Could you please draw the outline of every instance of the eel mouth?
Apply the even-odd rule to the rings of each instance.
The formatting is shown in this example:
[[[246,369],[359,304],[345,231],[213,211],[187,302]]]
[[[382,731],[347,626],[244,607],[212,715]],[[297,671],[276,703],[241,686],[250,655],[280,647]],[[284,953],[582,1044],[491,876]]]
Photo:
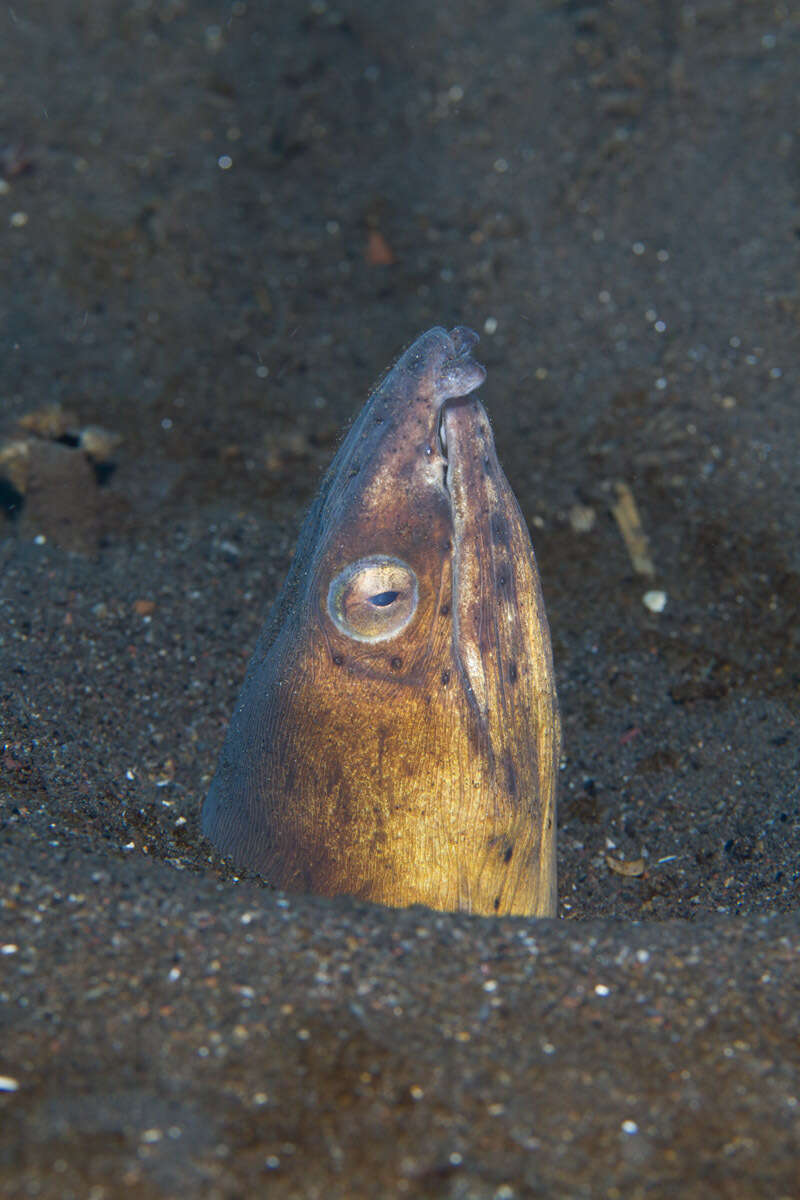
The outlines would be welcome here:
[[[447,439],[445,417],[445,405],[442,405],[438,411],[437,430],[437,447],[445,463],[445,473],[447,464]]]
[[[479,335],[466,326],[457,326],[448,332],[453,353],[444,360],[439,369],[437,383],[437,397],[440,401],[436,431],[437,447],[446,463],[448,455],[446,413],[448,408],[463,402],[467,396],[485,381],[486,369],[472,358],[472,352],[479,340]]]

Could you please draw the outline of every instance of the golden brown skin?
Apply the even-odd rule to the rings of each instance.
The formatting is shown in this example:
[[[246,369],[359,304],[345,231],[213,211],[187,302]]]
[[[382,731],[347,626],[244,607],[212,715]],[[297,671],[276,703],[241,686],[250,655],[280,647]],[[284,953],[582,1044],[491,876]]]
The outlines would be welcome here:
[[[337,454],[300,534],[295,559],[253,655],[203,813],[203,832],[238,864],[255,869],[278,887],[330,895],[345,893],[396,907],[422,902],[437,909],[493,914],[556,915],[555,809],[560,733],[549,634],[535,560],[526,524],[497,459],[488,418],[472,392],[486,375],[470,354],[477,337],[468,330],[435,328],[422,335],[398,361],[367,402]]]

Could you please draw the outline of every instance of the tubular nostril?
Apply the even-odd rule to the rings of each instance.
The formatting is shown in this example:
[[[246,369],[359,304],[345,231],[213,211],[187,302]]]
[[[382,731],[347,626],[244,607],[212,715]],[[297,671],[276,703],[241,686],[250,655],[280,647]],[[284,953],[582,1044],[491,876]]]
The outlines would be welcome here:
[[[443,364],[438,376],[437,385],[439,396],[442,401],[464,397],[482,385],[486,377],[486,370],[466,353],[447,361]]]
[[[456,326],[449,332],[457,355],[469,353],[479,340],[479,335],[467,326]]]

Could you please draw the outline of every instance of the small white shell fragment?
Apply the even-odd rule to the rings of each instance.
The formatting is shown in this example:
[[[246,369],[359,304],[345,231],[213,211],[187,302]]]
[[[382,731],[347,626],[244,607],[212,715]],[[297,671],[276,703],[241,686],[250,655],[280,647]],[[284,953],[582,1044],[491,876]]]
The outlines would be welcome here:
[[[635,498],[629,485],[620,481],[615,484],[616,501],[610,508],[620,530],[634,570],[638,574],[652,578],[656,573],[649,547],[649,541],[645,531]]]
[[[665,610],[667,603],[667,593],[662,590],[650,590],[643,595],[643,604],[653,613],[661,613]]]
[[[631,860],[622,860],[606,854],[605,861],[609,869],[615,873],[627,877],[638,877],[644,874],[645,868],[645,862],[644,858],[639,858]]]
[[[19,1088],[19,1084],[18,1080],[10,1076],[0,1075],[0,1092],[16,1092]]]

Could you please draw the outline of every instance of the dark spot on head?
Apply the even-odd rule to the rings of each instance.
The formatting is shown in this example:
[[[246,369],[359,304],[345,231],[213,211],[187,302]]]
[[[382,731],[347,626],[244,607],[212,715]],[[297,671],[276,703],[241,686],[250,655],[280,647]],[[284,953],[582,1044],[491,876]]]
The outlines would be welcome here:
[[[488,839],[487,845],[490,850],[495,850],[502,858],[504,863],[508,863],[512,857],[514,846],[507,833],[494,835]]]
[[[508,678],[510,683],[516,683],[518,676],[518,669],[515,661],[511,661],[508,666]]]
[[[334,653],[332,656],[332,660],[335,666],[339,666],[343,665],[344,660],[342,655],[338,653]]]
[[[496,913],[499,910],[500,904],[500,896],[494,898],[493,906]]]
[[[491,474],[491,460],[487,455],[484,459],[484,468],[487,474]]]
[[[390,665],[393,670],[400,670],[402,667],[402,659],[398,656],[394,656],[390,661]]]
[[[505,764],[506,768],[506,778],[507,790],[512,797],[516,796],[517,790],[517,784],[515,768],[511,759],[507,755]]]
[[[498,586],[504,589],[508,581],[505,571],[501,570],[498,574],[497,579]]]
[[[452,544],[449,538],[442,544],[442,552],[446,554],[450,552],[452,548]]]
[[[447,603],[441,604],[440,613],[443,617],[449,615],[450,609],[450,605]]]
[[[508,543],[508,527],[505,518],[500,514],[496,512],[491,515],[490,526],[493,540],[496,544],[505,545]]]
[[[441,680],[443,685],[446,686],[448,685],[450,678],[450,673],[449,669],[444,668],[441,672]]]

